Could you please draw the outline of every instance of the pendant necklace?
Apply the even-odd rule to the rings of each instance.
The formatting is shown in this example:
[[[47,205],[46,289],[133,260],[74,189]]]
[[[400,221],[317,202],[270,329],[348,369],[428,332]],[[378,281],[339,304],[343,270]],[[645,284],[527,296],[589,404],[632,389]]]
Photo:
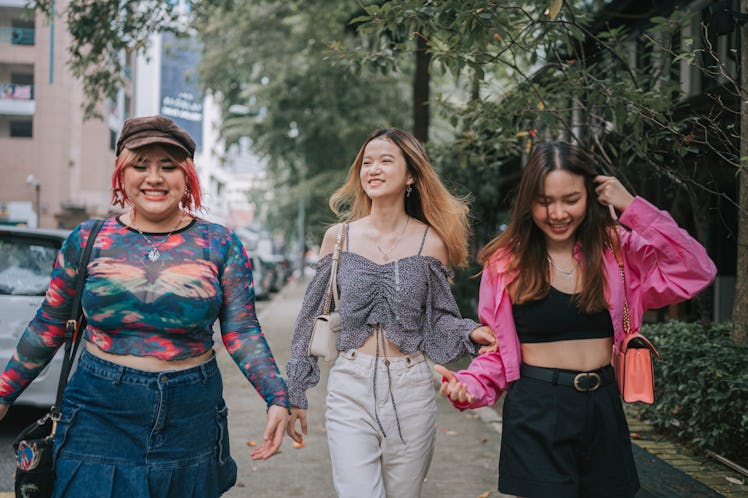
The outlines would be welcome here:
[[[146,241],[150,246],[150,250],[146,253],[145,258],[151,263],[158,262],[161,258],[160,248],[177,229],[181,223],[184,217],[183,213],[179,218],[174,228],[157,244],[146,235],[140,229],[133,225],[133,227]]]
[[[574,269],[573,267],[571,271],[565,271],[557,267],[550,256],[546,256],[551,266],[558,272],[562,274],[564,279],[570,282],[574,273]]]
[[[389,256],[394,250],[398,245],[402,238],[405,232],[409,222],[410,216],[408,216],[404,225],[393,245],[386,251],[381,248],[379,244],[375,244],[377,249],[382,255],[385,261],[389,261]]]

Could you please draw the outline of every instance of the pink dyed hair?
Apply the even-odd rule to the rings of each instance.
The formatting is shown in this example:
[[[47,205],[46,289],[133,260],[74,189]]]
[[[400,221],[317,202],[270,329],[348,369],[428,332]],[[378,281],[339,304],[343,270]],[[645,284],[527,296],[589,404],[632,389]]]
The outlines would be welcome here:
[[[136,150],[124,149],[115,161],[115,168],[112,175],[112,205],[118,205],[123,208],[128,204],[129,200],[122,184],[123,173],[126,168],[133,165],[142,156],[142,152],[150,147],[161,147],[172,160],[184,171],[186,177],[187,191],[181,201],[182,208],[191,214],[202,208],[200,184],[194,162],[185,152],[178,148],[162,145],[145,146]]]

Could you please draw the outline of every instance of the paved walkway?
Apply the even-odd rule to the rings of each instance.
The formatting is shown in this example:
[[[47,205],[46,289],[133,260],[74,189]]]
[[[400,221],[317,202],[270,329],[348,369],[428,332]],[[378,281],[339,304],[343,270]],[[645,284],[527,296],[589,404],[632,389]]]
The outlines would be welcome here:
[[[229,428],[232,438],[232,454],[237,461],[239,472],[237,485],[224,496],[231,498],[248,497],[258,498],[283,497],[329,498],[336,496],[332,484],[328,447],[324,428],[325,388],[329,365],[322,362],[323,367],[320,385],[309,391],[309,433],[305,439],[305,448],[295,448],[289,438],[284,441],[280,453],[263,462],[253,462],[249,457],[248,442],[261,440],[265,408],[259,397],[242,377],[225,352],[221,351],[218,357],[224,377],[224,393],[229,409]],[[423,498],[495,498],[505,496],[497,493],[497,483],[499,436],[496,412],[490,408],[473,412],[462,413],[452,408],[448,401],[438,395],[437,439],[432,465],[423,489]],[[293,325],[299,310],[307,282],[290,284],[268,302],[259,303],[258,314],[262,328],[284,373]]]
[[[327,498],[334,497],[328,451],[323,422],[325,389],[328,366],[323,364],[321,384],[308,392],[311,408],[309,412],[309,434],[304,448],[295,448],[286,437],[279,454],[266,461],[254,462],[249,456],[252,443],[261,441],[265,414],[265,404],[241,374],[220,345],[216,353],[224,378],[224,393],[230,412],[231,450],[239,469],[237,485],[224,496],[230,498],[251,496],[255,498],[286,497]],[[496,490],[501,423],[500,408],[488,408],[460,413],[441,397],[437,396],[438,424],[435,454],[423,493],[424,498],[495,498],[504,496]],[[683,448],[659,436],[648,426],[631,418],[630,422],[637,463],[643,488],[636,498],[748,497],[748,479],[718,464],[689,456]],[[258,303],[258,314],[263,330],[284,373],[293,325],[301,303],[306,282],[290,284],[269,301]],[[0,492],[0,498],[11,498],[13,493]],[[729,479],[746,484],[733,484]]]

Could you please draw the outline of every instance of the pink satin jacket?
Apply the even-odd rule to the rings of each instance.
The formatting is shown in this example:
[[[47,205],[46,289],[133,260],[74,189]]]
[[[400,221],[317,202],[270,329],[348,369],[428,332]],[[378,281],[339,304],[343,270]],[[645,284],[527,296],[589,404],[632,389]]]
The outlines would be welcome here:
[[[636,197],[618,220],[632,231],[619,229],[627,288],[625,290],[614,254],[608,249],[603,256],[608,288],[606,295],[614,328],[614,349],[618,348],[625,335],[623,328],[624,291],[628,301],[632,330],[639,330],[645,310],[663,307],[691,298],[710,284],[716,275],[716,268],[703,247],[684,230],[680,228],[668,213],[660,210],[642,198]],[[511,382],[518,379],[521,360],[521,349],[514,322],[511,304],[506,288],[516,275],[506,271],[512,255],[494,258],[486,264],[481,281],[478,310],[480,321],[493,329],[497,335],[498,351],[481,355],[475,358],[467,369],[457,372],[458,379],[466,384],[476,401],[472,404],[452,402],[460,410],[492,405]],[[580,260],[580,248],[576,247],[575,256]]]

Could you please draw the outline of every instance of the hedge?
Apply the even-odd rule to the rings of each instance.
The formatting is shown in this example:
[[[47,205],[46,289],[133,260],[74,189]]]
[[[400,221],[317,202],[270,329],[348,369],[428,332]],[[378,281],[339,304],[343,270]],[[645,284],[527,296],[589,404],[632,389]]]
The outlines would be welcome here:
[[[668,321],[663,323],[645,324],[641,332],[651,340],[662,355],[662,361],[655,361],[655,403],[651,405],[642,405],[641,414],[659,430],[675,437],[698,450],[712,450],[746,467],[748,460],[748,344],[734,344],[730,338],[730,323],[714,324],[706,331],[700,324]]]

